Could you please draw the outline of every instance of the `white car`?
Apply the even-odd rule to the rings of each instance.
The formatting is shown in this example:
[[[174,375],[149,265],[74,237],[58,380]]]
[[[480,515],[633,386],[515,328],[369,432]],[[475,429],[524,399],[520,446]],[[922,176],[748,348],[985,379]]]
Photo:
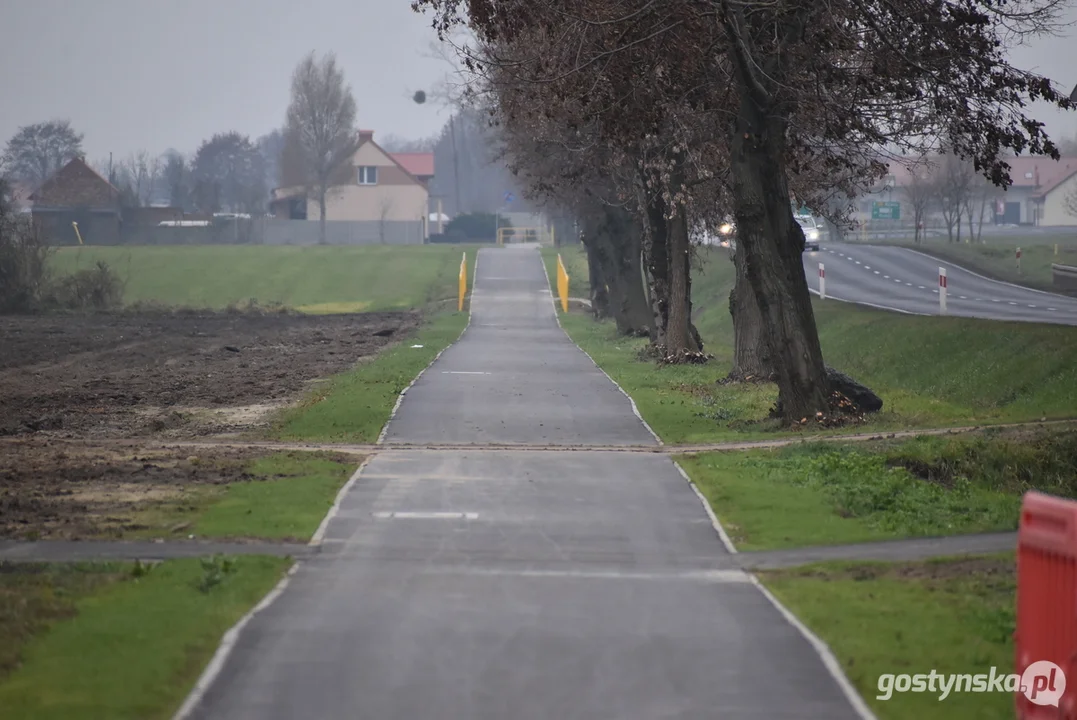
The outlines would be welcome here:
[[[820,248],[820,242],[822,238],[822,229],[816,221],[814,217],[805,215],[798,215],[794,217],[802,229],[805,237],[805,251],[818,251]]]

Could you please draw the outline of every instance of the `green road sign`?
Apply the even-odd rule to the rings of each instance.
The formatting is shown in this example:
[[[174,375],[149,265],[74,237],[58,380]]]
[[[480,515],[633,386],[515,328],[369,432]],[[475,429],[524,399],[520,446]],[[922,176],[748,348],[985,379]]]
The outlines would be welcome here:
[[[891,202],[877,201],[873,203],[872,212],[872,219],[896,220],[900,219],[900,202]]]

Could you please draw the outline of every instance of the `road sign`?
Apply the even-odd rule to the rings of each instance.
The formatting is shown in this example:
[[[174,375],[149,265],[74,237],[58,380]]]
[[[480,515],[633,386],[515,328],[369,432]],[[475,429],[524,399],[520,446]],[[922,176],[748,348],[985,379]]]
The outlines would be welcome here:
[[[505,192],[504,195],[504,199],[506,203],[510,203],[514,201],[515,197],[513,193],[511,192]]]
[[[895,220],[900,219],[900,203],[888,201],[877,201],[873,203],[872,212],[872,219],[878,219]]]

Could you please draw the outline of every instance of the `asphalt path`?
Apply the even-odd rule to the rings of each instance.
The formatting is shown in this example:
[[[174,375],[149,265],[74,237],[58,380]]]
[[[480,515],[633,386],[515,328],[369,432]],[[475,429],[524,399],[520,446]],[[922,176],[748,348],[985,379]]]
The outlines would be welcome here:
[[[566,445],[565,451],[518,448],[501,451],[397,449],[375,455],[346,495],[327,528],[320,554],[302,562],[283,593],[248,623],[204,694],[192,701],[193,717],[244,720],[361,718],[471,720],[834,719],[862,718],[813,645],[733,562],[698,498],[668,456],[570,450],[575,444],[657,442],[633,413],[630,402],[558,328],[539,254],[532,248],[481,249],[471,324],[457,345],[433,364],[407,394],[388,430],[386,441],[486,440]]]
[[[817,294],[819,289],[819,263],[825,263],[826,297],[913,314],[936,315],[940,313],[939,290],[939,267],[947,269],[947,315],[998,320],[1077,325],[1077,298],[1043,292],[986,278],[959,266],[906,248],[827,242],[818,251],[804,253],[804,265],[809,288]]]

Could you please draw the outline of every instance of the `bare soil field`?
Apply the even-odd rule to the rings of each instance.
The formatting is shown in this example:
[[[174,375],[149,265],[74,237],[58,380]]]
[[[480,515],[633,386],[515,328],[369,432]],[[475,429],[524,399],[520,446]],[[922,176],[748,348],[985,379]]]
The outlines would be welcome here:
[[[190,437],[239,431],[257,426],[271,410],[298,398],[310,383],[345,369],[416,327],[420,318],[417,313],[393,312],[322,316],[280,313],[161,312],[0,317],[0,436],[46,433],[55,437]]]
[[[122,536],[145,528],[139,521],[139,514],[172,502],[182,502],[192,487],[221,485],[253,479],[247,470],[248,462],[264,452],[240,449],[143,448],[29,436],[0,443],[0,538],[27,539],[84,539]]]
[[[192,486],[207,487],[249,480],[248,463],[268,450],[167,448],[168,441],[256,431],[267,426],[275,410],[300,399],[312,384],[348,368],[413,330],[419,324],[419,313],[391,312],[320,316],[283,313],[162,311],[0,317],[0,539],[123,537],[140,531],[139,515],[188,497]]]

